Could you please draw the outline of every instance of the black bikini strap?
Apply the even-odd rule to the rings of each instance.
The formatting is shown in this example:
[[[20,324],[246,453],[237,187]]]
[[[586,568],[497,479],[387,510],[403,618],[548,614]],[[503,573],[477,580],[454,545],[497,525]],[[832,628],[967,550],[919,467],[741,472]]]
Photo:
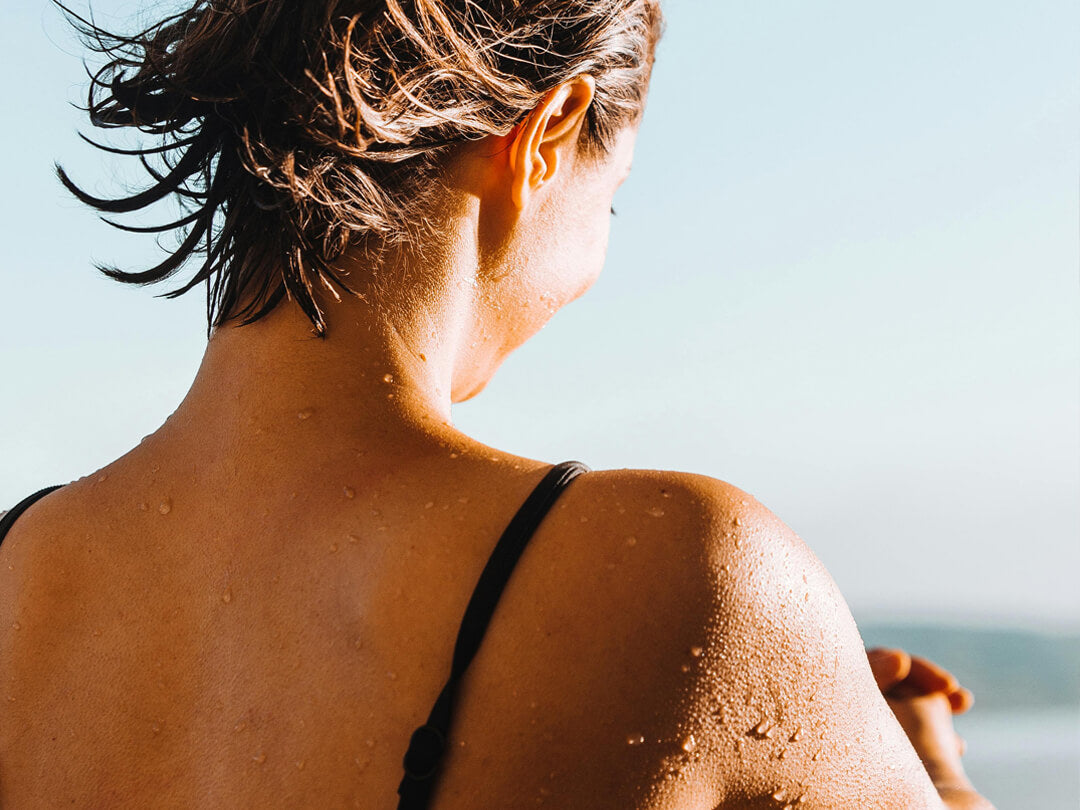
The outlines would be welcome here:
[[[57,489],[62,485],[56,485],[42,489],[27,497],[1,516],[0,517],[0,543],[1,543],[17,519],[31,506],[39,500]]]
[[[559,496],[574,478],[590,469],[578,461],[567,461],[553,467],[530,495],[511,521],[498,542],[478,580],[465,612],[456,641],[450,677],[436,701],[426,723],[414,731],[404,761],[405,775],[398,788],[400,799],[398,810],[418,810],[427,806],[447,740],[460,679],[476,654],[502,593],[527,543]]]

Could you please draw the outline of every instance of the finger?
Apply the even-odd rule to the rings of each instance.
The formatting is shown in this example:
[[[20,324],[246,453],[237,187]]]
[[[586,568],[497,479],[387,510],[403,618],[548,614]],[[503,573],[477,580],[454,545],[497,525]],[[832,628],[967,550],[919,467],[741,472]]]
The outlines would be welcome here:
[[[969,710],[972,706],[974,702],[973,695],[970,690],[959,686],[956,690],[948,694],[950,705],[954,714],[960,714]]]
[[[960,687],[956,677],[942,667],[924,658],[912,655],[910,671],[905,681],[905,685],[915,691],[920,690],[925,693],[938,692],[951,693],[957,691]]]
[[[875,648],[867,651],[867,655],[871,669],[879,688],[883,692],[892,688],[908,677],[911,665],[910,655],[901,650],[884,648]]]

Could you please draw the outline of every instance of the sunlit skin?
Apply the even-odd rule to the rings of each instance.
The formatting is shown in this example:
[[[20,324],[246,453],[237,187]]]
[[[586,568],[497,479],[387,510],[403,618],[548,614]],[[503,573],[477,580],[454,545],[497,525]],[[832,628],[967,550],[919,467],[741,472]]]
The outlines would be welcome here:
[[[445,681],[458,624],[476,579],[503,527],[549,466],[481,445],[453,427],[450,404],[478,394],[508,355],[594,282],[604,262],[612,198],[630,170],[636,130],[629,126],[603,159],[588,159],[577,146],[594,85],[588,76],[559,86],[512,132],[464,147],[452,170],[435,240],[369,267],[357,253],[340,261],[360,297],[324,298],[330,334],[316,339],[305,316],[287,302],[255,325],[215,329],[191,391],[164,425],[121,459],[42,500],[20,519],[0,550],[0,806],[22,808],[394,807],[404,748]],[[573,483],[529,543],[466,679],[434,805],[438,810],[539,806],[573,810],[713,810],[719,808],[941,808],[932,773],[951,807],[985,807],[962,778],[950,714],[971,700],[945,671],[895,650],[865,654],[850,614],[824,569],[796,536],[751,496],[714,479],[680,473],[624,470],[591,472]]]

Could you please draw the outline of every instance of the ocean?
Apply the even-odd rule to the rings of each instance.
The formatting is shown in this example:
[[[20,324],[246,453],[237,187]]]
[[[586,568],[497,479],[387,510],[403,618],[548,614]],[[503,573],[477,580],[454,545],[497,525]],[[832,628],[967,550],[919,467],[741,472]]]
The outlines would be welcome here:
[[[998,810],[1078,810],[1080,806],[1080,707],[1074,705],[1057,708],[1044,708],[1019,711],[979,711],[977,707],[969,714],[956,717],[957,730],[968,743],[964,762],[969,777],[978,790],[992,802]]]

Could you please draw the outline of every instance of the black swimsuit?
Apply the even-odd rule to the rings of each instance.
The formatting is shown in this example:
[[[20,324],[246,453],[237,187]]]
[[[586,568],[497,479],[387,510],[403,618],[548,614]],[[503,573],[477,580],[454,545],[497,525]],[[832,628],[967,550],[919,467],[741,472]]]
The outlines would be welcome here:
[[[398,788],[400,798],[398,810],[423,810],[429,806],[451,725],[460,680],[477,652],[500,597],[527,543],[559,496],[572,480],[590,469],[579,462],[567,461],[553,467],[530,495],[508,525],[495,547],[476,585],[465,612],[456,641],[449,679],[436,700],[426,722],[413,732],[403,763],[405,774]],[[0,518],[0,543],[18,517],[35,502],[58,488],[54,486],[39,491],[25,499]]]

